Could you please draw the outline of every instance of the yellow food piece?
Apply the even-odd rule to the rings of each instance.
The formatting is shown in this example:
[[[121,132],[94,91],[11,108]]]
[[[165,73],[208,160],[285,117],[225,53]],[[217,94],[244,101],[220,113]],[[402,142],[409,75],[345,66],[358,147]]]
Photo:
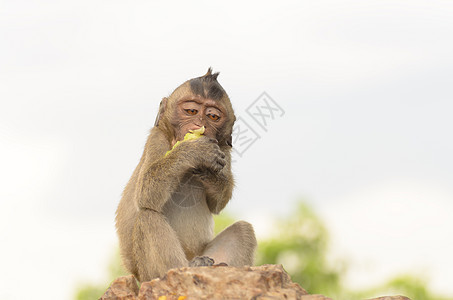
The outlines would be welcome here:
[[[200,128],[195,130],[189,130],[189,133],[186,133],[183,140],[181,141],[177,141],[171,150],[167,151],[165,155],[166,156],[181,143],[187,141],[197,139],[201,137],[204,133],[205,132],[205,128],[204,126]]]
[[[161,296],[157,299],[160,300],[165,300],[168,298],[165,296]]]
[[[188,297],[186,296],[180,296],[179,295],[178,300],[184,300]]]

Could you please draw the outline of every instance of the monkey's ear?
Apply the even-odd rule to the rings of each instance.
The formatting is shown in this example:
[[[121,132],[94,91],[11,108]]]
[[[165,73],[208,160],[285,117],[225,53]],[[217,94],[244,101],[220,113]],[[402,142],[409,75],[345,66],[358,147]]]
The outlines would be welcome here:
[[[154,126],[157,127],[160,120],[165,111],[168,99],[164,97],[161,101],[159,106],[159,110],[155,121]]]

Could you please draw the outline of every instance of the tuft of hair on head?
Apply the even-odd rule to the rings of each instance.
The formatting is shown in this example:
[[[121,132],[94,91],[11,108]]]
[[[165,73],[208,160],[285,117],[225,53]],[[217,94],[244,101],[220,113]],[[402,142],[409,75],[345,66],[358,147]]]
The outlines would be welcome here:
[[[217,72],[212,74],[212,67],[209,67],[207,73],[201,77],[206,80],[217,80],[217,78],[219,74],[219,72]]]
[[[205,75],[189,80],[190,87],[193,93],[201,96],[205,98],[210,98],[214,100],[220,100],[225,94],[225,92],[217,80],[219,73],[212,73],[212,68],[209,68],[207,73]]]

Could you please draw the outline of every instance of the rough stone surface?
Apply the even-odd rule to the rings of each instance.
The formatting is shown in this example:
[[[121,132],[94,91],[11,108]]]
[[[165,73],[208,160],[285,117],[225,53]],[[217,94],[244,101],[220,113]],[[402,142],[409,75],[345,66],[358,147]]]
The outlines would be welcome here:
[[[104,300],[108,299],[115,300],[134,300],[139,291],[137,283],[135,277],[132,275],[120,277],[113,281],[111,285],[100,299]]]
[[[161,300],[220,299],[250,299],[263,300],[284,299],[307,300],[333,300],[323,295],[310,295],[296,283],[292,282],[289,275],[285,272],[281,265],[265,265],[257,267],[234,267],[218,266],[172,269],[162,278],[142,283],[140,290],[133,275],[121,277],[115,280],[101,298],[103,300],[113,299],[118,300],[122,299],[147,300]],[[400,296],[374,298],[369,300],[410,300],[409,298]]]
[[[382,297],[370,299],[368,300],[412,300],[407,297],[403,296],[385,296],[383,297]]]
[[[187,297],[187,299],[300,299],[302,295],[308,294],[297,284],[292,282],[288,274],[283,270],[282,266],[265,265],[260,267],[242,267],[238,268],[228,267],[211,267],[189,268],[174,269],[169,271],[162,279],[157,279],[143,283],[139,293],[139,299],[157,299],[161,296],[166,296],[167,300],[174,299],[181,297]]]

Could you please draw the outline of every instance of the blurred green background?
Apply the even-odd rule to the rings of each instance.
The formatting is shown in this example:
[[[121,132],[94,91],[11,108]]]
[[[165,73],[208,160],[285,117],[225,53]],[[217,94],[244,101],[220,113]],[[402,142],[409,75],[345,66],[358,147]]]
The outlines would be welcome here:
[[[293,280],[298,283],[311,294],[322,294],[335,299],[342,300],[367,299],[387,295],[403,295],[415,300],[451,300],[452,298],[443,297],[428,289],[427,286],[428,278],[422,278],[409,274],[395,274],[394,278],[382,283],[376,283],[375,287],[364,290],[356,289],[352,290],[345,287],[342,281],[348,269],[348,263],[344,260],[332,261],[328,259],[329,243],[329,235],[322,221],[309,205],[303,202],[299,202],[291,214],[283,219],[268,220],[276,224],[276,230],[266,238],[258,240],[258,246],[255,265],[270,264],[282,264]],[[91,283],[80,283],[73,299],[82,300],[97,299],[103,294],[114,279],[127,273],[122,267],[118,249],[117,248],[105,273],[108,278],[105,282]],[[215,230],[216,234],[237,220],[229,213],[223,213],[215,218]]]

